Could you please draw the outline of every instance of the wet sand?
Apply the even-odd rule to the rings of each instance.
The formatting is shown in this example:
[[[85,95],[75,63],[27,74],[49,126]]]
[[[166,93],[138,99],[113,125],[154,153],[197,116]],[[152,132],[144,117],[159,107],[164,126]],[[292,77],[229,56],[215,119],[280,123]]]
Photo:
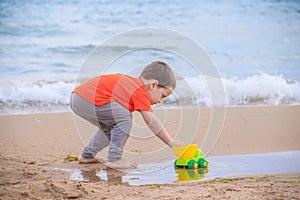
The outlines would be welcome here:
[[[119,183],[120,173],[112,171],[109,182],[98,181],[96,176],[95,181],[83,182],[70,180],[71,169],[106,169],[101,164],[81,165],[76,162],[64,162],[64,158],[68,155],[79,155],[83,147],[83,143],[88,139],[90,132],[87,130],[94,129],[77,123],[77,127],[80,133],[76,131],[72,113],[55,113],[53,114],[15,115],[7,116],[0,116],[0,147],[1,151],[0,199],[59,199],[66,198],[101,199],[196,199],[204,197],[214,199],[242,199],[250,197],[254,199],[293,199],[299,199],[300,173],[279,174],[275,175],[243,176],[236,178],[219,179],[199,182],[181,182],[164,185],[131,186]],[[216,156],[246,154],[256,154],[296,150],[300,150],[300,106],[271,106],[269,107],[241,107],[227,108],[223,131],[214,149],[210,152],[208,156]],[[210,126],[211,113],[210,109],[184,109],[185,115],[190,117],[178,118],[181,111],[174,109],[163,112],[168,119],[165,123],[168,130],[180,138],[182,133],[178,133],[178,127],[193,135],[192,141],[201,145],[205,134]],[[150,156],[135,156],[138,162],[157,162],[157,152],[152,153],[153,149],[159,149],[164,146],[158,139],[149,136],[146,140],[141,138],[139,129],[144,129],[139,117],[135,115],[135,127],[132,133],[134,137],[129,140],[126,146],[126,151],[138,155],[145,153]],[[160,160],[166,160],[173,158],[172,151],[163,149],[167,154],[160,154]],[[194,117],[196,112],[200,114],[200,120]],[[79,130],[85,130],[89,133],[83,133]],[[137,137],[140,144],[136,145]]]

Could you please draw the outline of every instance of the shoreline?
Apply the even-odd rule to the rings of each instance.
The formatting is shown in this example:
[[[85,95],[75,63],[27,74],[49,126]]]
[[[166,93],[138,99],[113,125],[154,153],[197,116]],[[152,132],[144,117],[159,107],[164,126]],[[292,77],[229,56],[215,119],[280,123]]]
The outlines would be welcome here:
[[[223,107],[223,105],[221,108],[227,109],[236,108],[240,108],[259,107],[257,108],[264,107],[295,107],[300,106],[300,103],[296,103],[292,104],[288,104],[272,105],[265,104],[249,105],[227,105]],[[57,114],[72,113],[74,112],[70,109],[67,111],[62,111],[38,112],[32,113],[34,112],[22,113],[0,113],[0,117],[3,116],[10,116],[29,115],[34,115],[53,114]],[[200,107],[194,106],[189,106],[177,107],[167,106],[165,107],[153,108],[153,110],[162,110],[166,109],[167,110],[186,109],[195,109],[193,108],[202,109],[213,109],[211,108],[213,107],[204,107],[198,106]],[[219,106],[214,106],[213,108],[220,108],[221,107]]]

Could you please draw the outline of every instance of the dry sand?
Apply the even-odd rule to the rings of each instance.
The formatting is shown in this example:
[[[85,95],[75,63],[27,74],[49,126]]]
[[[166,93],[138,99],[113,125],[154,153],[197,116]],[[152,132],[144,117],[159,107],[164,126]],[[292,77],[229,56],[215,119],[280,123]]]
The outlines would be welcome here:
[[[84,142],[91,136],[90,128],[80,122],[76,121],[79,135],[76,130],[72,113],[55,113],[53,114],[15,115],[5,116],[0,116],[0,147],[1,151],[0,162],[1,171],[0,176],[0,199],[66,199],[70,198],[93,199],[197,199],[201,198],[216,199],[300,199],[300,173],[292,174],[281,174],[268,176],[242,177],[199,182],[187,182],[164,185],[131,186],[124,184],[99,181],[83,182],[69,180],[70,172],[56,169],[77,169],[83,167],[76,162],[64,162],[64,158],[68,155],[80,155]],[[300,106],[272,106],[268,107],[241,107],[227,108],[226,116],[222,133],[214,149],[210,152],[209,156],[263,153],[296,150],[300,150]],[[172,135],[184,140],[184,134],[188,135],[188,139],[195,143],[201,144],[206,132],[212,125],[211,120],[211,109],[187,109],[181,110],[169,110],[160,115]],[[128,142],[126,148],[128,152],[151,152],[154,147],[158,149],[164,145],[155,137],[150,137],[148,132],[144,129],[139,117],[134,115],[135,127],[132,133],[133,137]],[[148,153],[148,159],[137,157],[137,162],[150,161],[156,162],[156,156],[152,156]],[[161,155],[160,160],[171,158],[169,149],[165,155]],[[141,128],[146,136],[148,135],[147,139],[141,139]],[[101,164],[94,164],[84,167],[95,168]],[[198,113],[200,118],[196,117]]]

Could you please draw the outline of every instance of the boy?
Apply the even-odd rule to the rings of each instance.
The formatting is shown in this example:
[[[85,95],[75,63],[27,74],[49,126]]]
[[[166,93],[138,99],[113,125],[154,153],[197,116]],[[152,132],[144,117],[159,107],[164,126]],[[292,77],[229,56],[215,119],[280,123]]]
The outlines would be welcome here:
[[[170,95],[176,87],[176,79],[173,71],[165,62],[157,61],[149,64],[145,67],[138,78],[133,77],[123,74],[111,74],[99,76],[91,79],[80,85],[73,90],[71,97],[71,108],[75,113],[99,128],[99,129],[84,149],[78,159],[79,163],[105,162],[95,158],[97,153],[109,145],[108,156],[106,166],[110,168],[135,168],[136,164],[122,159],[123,148],[127,141],[132,125],[132,117],[131,113],[134,111],[139,111],[147,125],[158,138],[171,147],[175,146],[184,145],[179,141],[172,140],[172,139],[163,126],[155,116],[151,109],[151,105],[161,103],[162,99]]]

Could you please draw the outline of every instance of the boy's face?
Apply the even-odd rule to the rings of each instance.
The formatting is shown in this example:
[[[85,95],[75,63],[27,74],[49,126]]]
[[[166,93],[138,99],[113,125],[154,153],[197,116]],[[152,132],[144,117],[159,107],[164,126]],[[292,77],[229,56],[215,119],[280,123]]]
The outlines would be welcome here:
[[[150,97],[150,101],[151,105],[157,104],[162,102],[162,99],[166,98],[168,96],[173,92],[173,88],[161,87],[157,85],[159,84],[150,84],[149,88],[148,93]]]

